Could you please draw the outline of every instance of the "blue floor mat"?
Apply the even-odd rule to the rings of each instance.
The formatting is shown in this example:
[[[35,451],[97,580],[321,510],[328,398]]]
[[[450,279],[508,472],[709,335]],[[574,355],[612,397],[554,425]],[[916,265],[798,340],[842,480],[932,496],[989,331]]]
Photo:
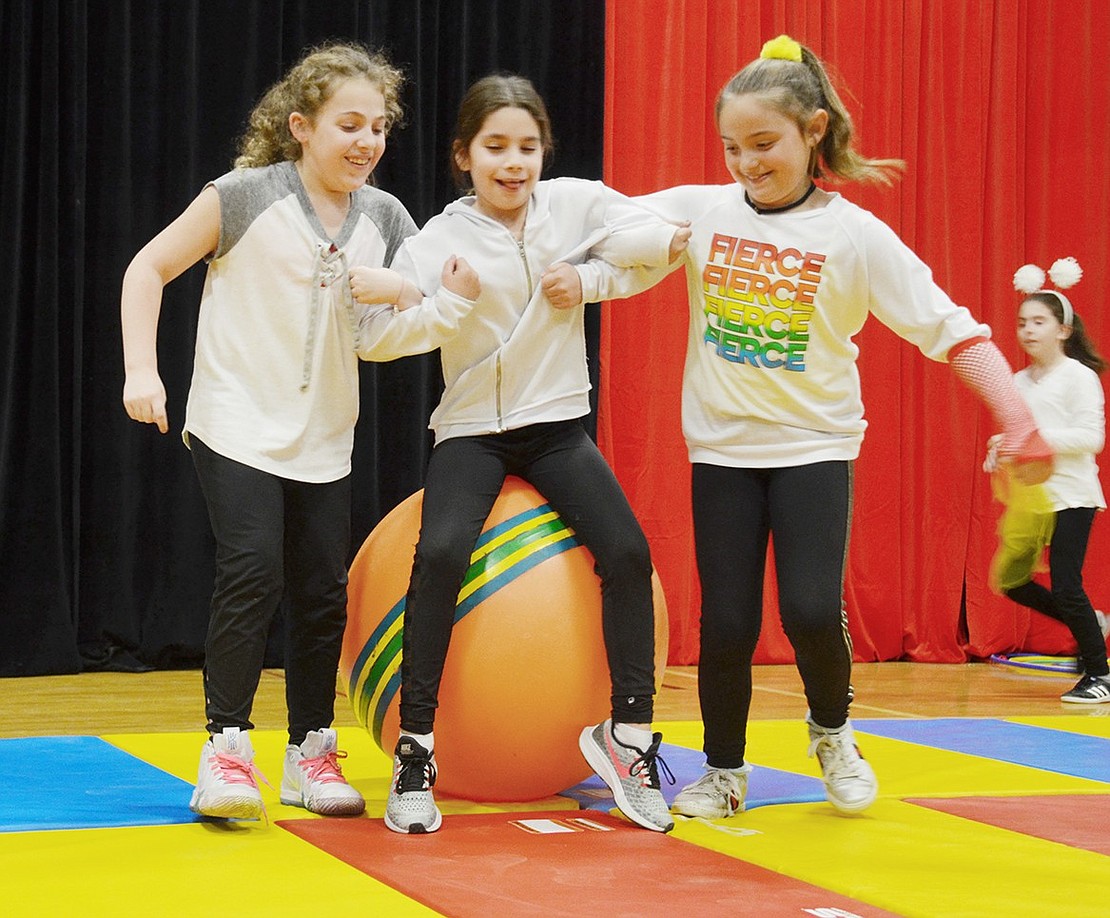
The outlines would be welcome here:
[[[945,750],[969,754],[1071,776],[1110,783],[1110,739],[993,719],[940,718],[927,720],[879,719],[853,720],[856,733],[875,735]]]
[[[817,802],[825,800],[824,787],[820,779],[755,764],[749,779],[746,809],[753,809],[761,806],[786,803]],[[705,756],[703,752],[663,743],[659,752],[674,776],[676,782],[671,786],[660,773],[663,796],[668,804],[672,804],[675,796],[683,787],[699,778],[704,772]],[[577,801],[583,809],[608,810],[614,806],[613,797],[600,777],[594,776],[559,794]]]
[[[0,739],[0,774],[4,774],[9,791],[0,797],[0,832],[10,832],[175,824],[194,822],[200,818],[187,809],[193,786],[95,737],[76,736]]]

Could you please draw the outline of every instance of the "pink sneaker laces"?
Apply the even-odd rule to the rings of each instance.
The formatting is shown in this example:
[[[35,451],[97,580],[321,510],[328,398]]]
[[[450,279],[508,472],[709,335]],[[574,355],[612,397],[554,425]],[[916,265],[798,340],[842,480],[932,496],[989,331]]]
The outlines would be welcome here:
[[[245,785],[259,789],[255,776],[272,789],[272,786],[263,773],[254,765],[253,761],[249,762],[238,756],[228,753],[216,751],[210,756],[209,765],[212,770],[218,773],[222,781],[227,784]],[[260,807],[264,820],[269,826],[268,813],[263,800]]]
[[[342,751],[331,751],[320,756],[302,759],[298,764],[306,774],[308,780],[323,783],[346,783],[338,759],[347,757],[347,753]]]
[[[252,763],[232,754],[220,752],[214,752],[208,761],[211,769],[218,772],[222,781],[229,784],[245,784],[257,788],[256,773],[265,783],[265,779]]]

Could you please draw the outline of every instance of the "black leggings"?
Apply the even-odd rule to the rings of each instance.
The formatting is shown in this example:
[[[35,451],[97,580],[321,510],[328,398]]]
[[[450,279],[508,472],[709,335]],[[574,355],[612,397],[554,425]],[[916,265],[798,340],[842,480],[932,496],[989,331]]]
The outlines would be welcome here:
[[[647,541],[611,469],[577,420],[533,425],[499,434],[454,438],[439,443],[433,451],[426,476],[420,535],[404,613],[400,715],[402,731],[431,733],[458,595],[473,549],[507,475],[517,475],[534,485],[594,556],[601,583],[603,633],[612,684],[612,714],[614,722],[651,723],[654,689],[654,625],[651,579],[652,566]]]
[[[333,721],[337,671],[346,619],[347,558],[350,539],[350,477],[320,485],[281,478],[218,455],[193,435],[190,446],[216,540],[216,577],[211,606],[203,674],[209,732],[216,733],[227,727],[251,728],[250,714],[261,673],[270,623],[284,594],[288,596],[285,654],[286,693],[290,742],[300,745],[308,731],[329,727]]]
[[[781,621],[793,648],[814,722],[831,729],[845,724],[849,707],[852,649],[842,597],[852,504],[852,462],[824,462],[794,467],[754,469],[695,464],[691,475],[696,554],[702,594],[699,678],[699,697],[704,727],[704,750],[710,767],[735,768],[743,764],[752,688],[752,659],[761,629],[764,579],[769,538],[772,534]]]
[[[1090,532],[1096,512],[1094,507],[1057,510],[1056,522],[1049,551],[1049,569],[1051,590],[1036,582],[1032,581],[1006,591],[1008,597],[1025,606],[1064,623],[1070,630],[1078,645],[1080,658],[1086,674],[1105,677],[1110,671],[1107,661],[1106,642],[1083,585],[1082,571]]]

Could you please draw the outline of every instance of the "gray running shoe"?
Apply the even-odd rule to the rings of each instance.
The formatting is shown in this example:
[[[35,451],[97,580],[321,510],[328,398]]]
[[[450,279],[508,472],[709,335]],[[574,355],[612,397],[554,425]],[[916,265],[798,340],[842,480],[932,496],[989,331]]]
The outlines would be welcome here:
[[[671,808],[673,812],[686,816],[710,819],[726,818],[744,810],[748,779],[753,767],[746,763],[740,769],[725,769],[706,766],[706,774],[681,790],[675,798]]]
[[[654,831],[669,832],[675,827],[660,789],[658,766],[662,767],[672,785],[675,779],[658,753],[663,734],[655,733],[651,744],[647,750],[623,743],[614,737],[611,719],[596,726],[585,728],[580,735],[579,746],[588,763],[609,787],[621,812],[636,824]]]
[[[856,743],[850,721],[838,728],[823,728],[807,717],[810,741],[808,753],[810,757],[816,755],[821,767],[828,800],[840,811],[847,814],[857,814],[873,804],[878,792],[877,779],[870,765],[862,756]]]
[[[395,751],[394,766],[386,807],[385,822],[388,828],[398,833],[424,834],[436,831],[442,823],[442,816],[435,803],[432,790],[436,780],[436,768],[433,753],[410,736],[402,734],[398,739]]]

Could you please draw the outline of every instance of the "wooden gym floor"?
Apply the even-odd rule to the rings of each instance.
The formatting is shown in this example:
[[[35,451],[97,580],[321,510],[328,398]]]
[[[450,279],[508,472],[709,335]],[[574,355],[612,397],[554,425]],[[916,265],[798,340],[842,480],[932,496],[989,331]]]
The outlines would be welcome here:
[[[135,674],[109,673],[0,679],[0,738],[115,733],[194,732],[203,737],[203,697],[199,670]],[[1000,717],[1083,713],[1081,706],[1063,705],[1057,695],[1071,685],[1058,678],[1021,678],[992,663],[949,665],[890,662],[855,665],[852,674],[857,697],[852,709],[853,717]],[[804,715],[805,701],[797,671],[792,665],[756,666],[751,720],[801,719]],[[697,721],[696,667],[668,667],[656,707],[656,721]],[[255,704],[254,721],[257,729],[285,729],[284,677],[281,669],[264,671]],[[360,729],[344,698],[336,698],[336,727]],[[1110,713],[1106,706],[1094,706],[1093,715]]]
[[[254,711],[256,761],[270,781],[261,787],[267,818],[256,822],[203,820],[187,810],[204,729],[199,671],[0,679],[0,768],[7,792],[0,796],[0,882],[7,912],[22,915],[198,915],[224,903],[241,918],[339,910],[387,916],[634,916],[692,910],[704,916],[774,916],[962,918],[1084,918],[1104,908],[1110,873],[1110,705],[1067,705],[1058,701],[1075,677],[1024,672],[996,664],[945,665],[882,663],[855,665],[853,714],[859,743],[878,774],[880,797],[861,817],[841,818],[827,802],[814,759],[806,757],[805,701],[794,666],[757,666],[748,749],[753,764],[747,811],[724,820],[679,819],[669,836],[634,828],[612,813],[612,798],[591,781],[532,804],[481,804],[436,796],[445,816],[442,830],[427,837],[396,835],[381,824],[391,766],[340,696],[335,706],[346,775],[368,800],[365,819],[320,819],[278,798],[285,737],[284,673],[264,672]],[[656,706],[674,791],[702,772],[695,669],[670,667]]]

